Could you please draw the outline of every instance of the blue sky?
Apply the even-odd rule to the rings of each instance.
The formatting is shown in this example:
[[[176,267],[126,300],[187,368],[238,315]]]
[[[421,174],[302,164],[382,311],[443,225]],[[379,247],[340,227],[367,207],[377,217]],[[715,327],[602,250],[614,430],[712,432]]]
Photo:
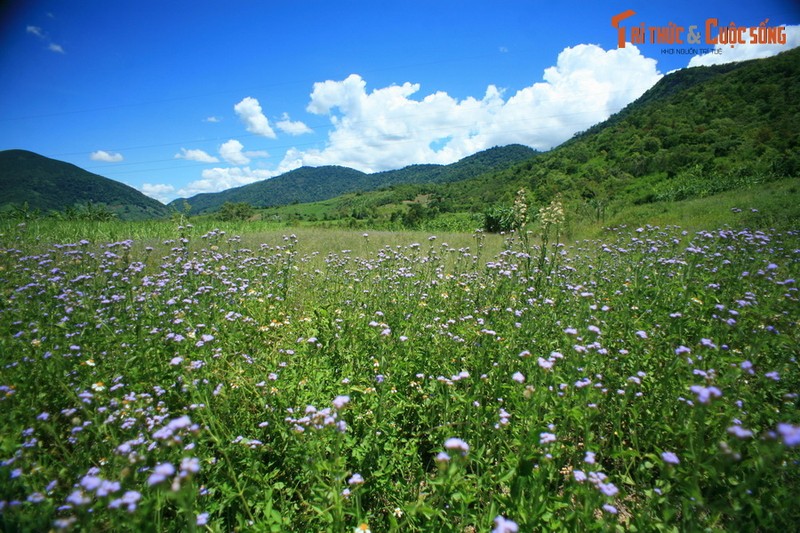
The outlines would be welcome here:
[[[795,0],[672,2],[405,1],[202,1],[11,1],[0,5],[0,150],[20,148],[65,161],[130,185],[162,201],[224,189],[266,179],[303,165],[337,164],[374,172],[419,163],[449,163],[491,146],[520,143],[545,151],[605,118],[637,98],[666,73],[687,66],[769,55],[800,45],[800,8]],[[718,45],[716,54],[692,54],[716,48],[709,44],[629,44],[621,49],[610,17],[630,9],[636,13],[620,23],[627,33],[632,26],[696,25],[702,34],[708,18],[717,18],[720,26],[786,26],[787,43]]]

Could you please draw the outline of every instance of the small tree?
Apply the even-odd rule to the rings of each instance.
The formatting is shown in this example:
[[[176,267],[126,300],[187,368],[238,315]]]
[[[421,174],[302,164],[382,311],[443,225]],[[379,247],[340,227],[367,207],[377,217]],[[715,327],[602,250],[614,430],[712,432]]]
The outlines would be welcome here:
[[[523,187],[517,193],[512,207],[504,207],[496,206],[484,213],[484,220],[483,229],[488,232],[497,233],[514,231],[521,232],[528,222],[528,209],[526,192]]]
[[[223,221],[240,221],[249,219],[255,212],[253,206],[245,202],[231,203],[233,202],[225,202],[217,214],[218,218]]]

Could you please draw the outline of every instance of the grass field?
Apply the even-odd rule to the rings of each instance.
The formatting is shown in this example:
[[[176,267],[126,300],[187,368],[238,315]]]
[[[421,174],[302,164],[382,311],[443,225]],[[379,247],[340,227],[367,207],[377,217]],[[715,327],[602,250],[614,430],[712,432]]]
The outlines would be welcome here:
[[[800,270],[800,235],[793,229],[686,229],[675,226],[616,226],[592,238],[542,246],[536,239],[491,235],[285,230],[264,224],[239,235],[200,225],[29,225],[4,226],[0,240],[0,523],[5,531],[87,530],[96,531],[692,531],[790,531],[800,522],[800,508],[793,504],[800,484],[800,386],[797,277]],[[743,205],[729,216],[752,217],[755,213]]]

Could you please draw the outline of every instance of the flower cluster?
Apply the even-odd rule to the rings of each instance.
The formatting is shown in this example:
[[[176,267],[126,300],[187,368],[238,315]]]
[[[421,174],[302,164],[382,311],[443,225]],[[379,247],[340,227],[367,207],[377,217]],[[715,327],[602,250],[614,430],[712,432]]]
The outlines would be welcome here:
[[[318,409],[312,405],[308,405],[300,417],[289,416],[285,418],[286,422],[292,425],[294,431],[298,433],[302,433],[309,429],[314,430],[320,430],[331,427],[341,432],[347,431],[347,423],[343,420],[339,418],[339,412],[348,404],[350,400],[349,396],[337,396],[332,403],[333,407]],[[288,411],[290,415],[294,415],[294,409],[289,408]]]

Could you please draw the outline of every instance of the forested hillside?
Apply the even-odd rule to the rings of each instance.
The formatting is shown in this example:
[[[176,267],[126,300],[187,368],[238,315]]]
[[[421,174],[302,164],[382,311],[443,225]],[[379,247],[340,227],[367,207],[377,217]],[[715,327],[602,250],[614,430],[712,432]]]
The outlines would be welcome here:
[[[523,186],[530,190],[535,203],[546,204],[557,194],[592,208],[704,197],[723,191],[750,187],[772,180],[797,176],[800,171],[800,48],[770,58],[728,65],[686,69],[666,76],[643,96],[616,116],[542,156],[470,182],[471,187],[446,188],[446,192],[460,208],[473,209],[489,203],[510,202],[516,189]]]
[[[303,167],[270,179],[216,193],[200,194],[187,199],[177,199],[169,204],[181,210],[185,202],[189,205],[191,214],[199,214],[217,210],[226,203],[244,203],[259,207],[267,207],[324,200],[348,193],[369,191],[404,183],[440,183],[453,182],[471,178],[490,171],[508,167],[520,161],[529,159],[538,153],[532,149],[517,144],[489,149],[472,155],[450,165],[413,165],[396,170],[368,174],[350,168],[335,166]]]
[[[71,164],[42,156],[26,150],[7,150],[0,152],[0,209],[7,210],[14,206],[44,213],[51,211],[62,211],[92,204],[101,204],[109,212],[124,220],[131,220],[166,216],[169,212],[168,208],[159,202],[124,184],[89,172]]]

